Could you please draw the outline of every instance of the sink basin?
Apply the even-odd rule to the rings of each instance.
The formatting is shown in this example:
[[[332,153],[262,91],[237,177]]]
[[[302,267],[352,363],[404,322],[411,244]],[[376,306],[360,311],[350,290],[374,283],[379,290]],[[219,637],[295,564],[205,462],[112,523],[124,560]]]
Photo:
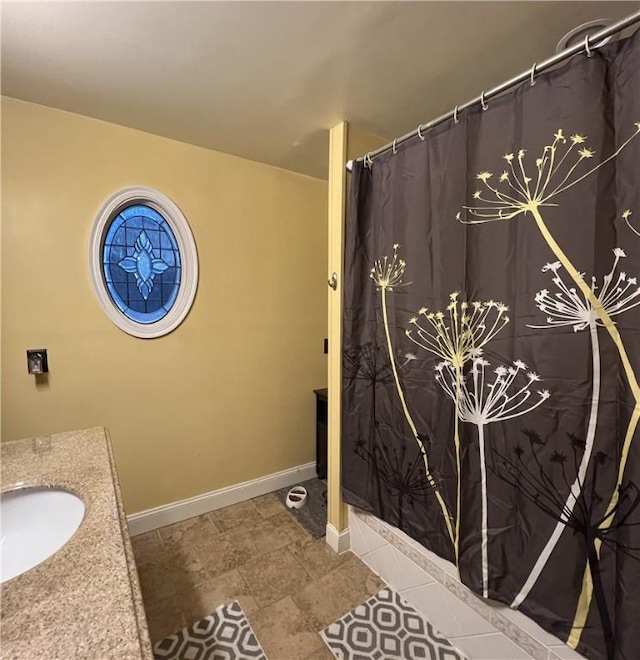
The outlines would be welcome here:
[[[73,536],[83,520],[85,509],[82,499],[73,493],[60,488],[38,487],[29,487],[7,491],[0,494],[0,582],[5,582],[37,566],[64,546]]]

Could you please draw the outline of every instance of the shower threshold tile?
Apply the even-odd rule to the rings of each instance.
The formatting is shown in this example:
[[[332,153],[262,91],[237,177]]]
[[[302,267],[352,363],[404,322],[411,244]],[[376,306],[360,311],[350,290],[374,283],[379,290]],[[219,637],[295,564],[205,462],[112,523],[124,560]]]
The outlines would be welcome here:
[[[512,642],[504,635],[500,633],[482,635],[466,636],[457,637],[450,642],[473,660],[532,660],[532,657]]]

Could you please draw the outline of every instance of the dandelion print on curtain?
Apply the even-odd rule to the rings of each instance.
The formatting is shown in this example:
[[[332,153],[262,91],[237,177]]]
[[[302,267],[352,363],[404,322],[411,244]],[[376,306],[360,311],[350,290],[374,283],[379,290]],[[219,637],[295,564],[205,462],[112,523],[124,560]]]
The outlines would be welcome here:
[[[562,67],[472,110],[373,160],[371,168],[357,162],[353,172],[351,208],[347,226],[343,362],[343,491],[346,501],[384,519],[457,566],[461,581],[481,596],[517,608],[588,658],[626,660],[638,659],[640,574],[640,96],[640,34],[604,47],[591,56],[577,55]]]

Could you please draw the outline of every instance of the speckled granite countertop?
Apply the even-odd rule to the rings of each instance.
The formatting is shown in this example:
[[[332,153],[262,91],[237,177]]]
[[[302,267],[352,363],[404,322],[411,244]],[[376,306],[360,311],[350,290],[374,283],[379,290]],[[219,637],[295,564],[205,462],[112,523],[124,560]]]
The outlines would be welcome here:
[[[1,585],[1,657],[5,660],[68,660],[72,659],[103,660],[144,660],[152,658],[143,604],[109,439],[104,428],[96,428],[31,439],[2,443],[2,491],[18,484],[60,486],[81,496],[85,503],[85,517],[73,538],[56,553],[35,568]]]

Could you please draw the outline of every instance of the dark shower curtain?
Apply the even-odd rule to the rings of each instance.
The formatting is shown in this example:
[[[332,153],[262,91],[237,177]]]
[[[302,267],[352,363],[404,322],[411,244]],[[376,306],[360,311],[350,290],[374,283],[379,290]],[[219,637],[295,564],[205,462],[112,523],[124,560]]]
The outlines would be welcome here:
[[[589,658],[636,660],[640,657],[640,385],[640,34],[575,57],[562,67],[470,111],[374,159],[370,167],[355,163],[346,239],[343,365],[343,492],[345,500],[397,526],[431,550],[457,564],[461,580],[476,593],[517,608]]]

